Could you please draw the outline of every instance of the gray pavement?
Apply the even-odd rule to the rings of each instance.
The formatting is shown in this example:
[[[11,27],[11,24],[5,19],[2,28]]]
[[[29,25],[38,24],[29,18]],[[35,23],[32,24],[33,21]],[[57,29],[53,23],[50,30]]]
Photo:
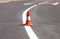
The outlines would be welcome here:
[[[22,5],[25,3],[21,2],[17,2],[19,1],[15,2],[12,2],[0,4],[0,39],[29,39],[29,38],[22,23],[22,14],[25,9],[29,7],[29,6]]]
[[[60,5],[54,6],[50,4],[49,5],[47,4],[45,5],[41,5],[36,7],[32,9],[31,10],[31,17],[33,25],[34,26],[31,26],[34,31],[39,38],[40,39],[60,39]]]
[[[22,5],[27,1],[23,2],[21,1],[17,2],[19,1],[15,2],[12,2],[0,4],[0,39],[29,39],[29,38],[26,32],[22,23],[22,14],[24,10],[33,5],[34,4],[27,6],[29,5],[24,6],[26,5]],[[60,39],[60,5],[55,6],[48,4],[50,5],[47,4],[45,5],[41,5],[32,9],[31,10],[31,17],[33,25],[34,26],[31,26],[33,30],[39,38],[40,39]]]

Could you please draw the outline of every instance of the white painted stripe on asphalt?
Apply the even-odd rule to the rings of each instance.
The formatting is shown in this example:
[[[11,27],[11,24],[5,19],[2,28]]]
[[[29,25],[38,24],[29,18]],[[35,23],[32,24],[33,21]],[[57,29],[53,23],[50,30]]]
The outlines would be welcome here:
[[[25,28],[28,35],[30,39],[38,39],[38,38],[34,32],[33,31],[31,27],[29,26],[24,26],[24,28]],[[34,7],[38,5],[35,5],[29,8],[24,11],[22,17],[23,23],[24,25],[26,21],[26,17],[27,11],[28,11]],[[30,19],[31,21],[31,18]]]
[[[24,28],[25,28],[28,35],[30,39],[39,39],[33,31],[31,27],[29,26],[24,26]],[[27,11],[28,11],[33,8],[37,6],[38,5],[35,5],[27,9],[23,12],[22,17],[23,24],[27,23],[26,22],[26,17]],[[42,4],[44,3],[43,1]],[[39,4],[40,6],[40,3]],[[31,19],[31,18],[30,17],[30,19]]]
[[[54,5],[58,5],[60,3],[57,2],[55,3],[52,4]]]
[[[24,3],[24,5],[31,5],[33,3]]]
[[[29,26],[24,26],[28,35],[30,38],[31,39],[38,39],[38,38],[34,32],[33,31],[31,27]]]
[[[33,31],[31,27],[29,26],[24,26],[24,28],[25,28],[28,35],[30,39],[38,39],[38,38],[34,32]],[[26,21],[26,17],[27,11],[28,11],[34,7],[38,5],[35,5],[29,8],[24,11],[22,16],[23,22],[24,25]],[[30,18],[29,18],[30,20],[32,19]]]

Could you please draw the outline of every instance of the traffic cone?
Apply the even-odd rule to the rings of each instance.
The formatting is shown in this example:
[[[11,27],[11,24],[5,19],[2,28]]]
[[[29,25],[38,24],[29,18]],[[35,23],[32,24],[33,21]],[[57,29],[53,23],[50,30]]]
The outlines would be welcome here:
[[[28,11],[27,14],[27,19],[25,25],[26,26],[32,26],[31,20],[30,17],[30,11]]]

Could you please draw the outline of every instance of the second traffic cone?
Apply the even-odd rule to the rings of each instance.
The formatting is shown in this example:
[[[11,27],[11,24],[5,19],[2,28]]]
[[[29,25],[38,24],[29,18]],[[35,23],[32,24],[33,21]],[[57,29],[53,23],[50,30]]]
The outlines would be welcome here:
[[[25,25],[28,26],[32,26],[32,25],[30,17],[30,11],[28,11],[27,14],[27,19]]]

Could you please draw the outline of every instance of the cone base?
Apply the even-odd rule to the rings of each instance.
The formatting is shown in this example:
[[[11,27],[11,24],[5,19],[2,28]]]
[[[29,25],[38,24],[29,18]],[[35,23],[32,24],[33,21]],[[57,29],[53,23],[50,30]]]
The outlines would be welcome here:
[[[23,25],[28,26],[32,26],[31,20],[27,20],[25,24]]]
[[[32,26],[32,24],[23,24],[26,26]]]

